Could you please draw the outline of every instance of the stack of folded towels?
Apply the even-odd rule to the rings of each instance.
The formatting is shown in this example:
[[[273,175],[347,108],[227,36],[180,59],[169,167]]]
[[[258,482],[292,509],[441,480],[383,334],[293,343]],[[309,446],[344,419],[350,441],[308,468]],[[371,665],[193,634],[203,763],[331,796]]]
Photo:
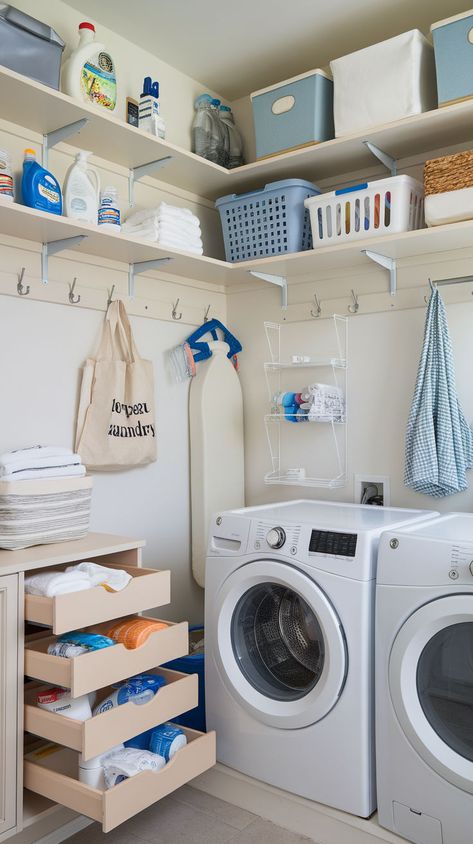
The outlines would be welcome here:
[[[0,456],[0,480],[11,481],[51,478],[76,477],[85,476],[86,470],[81,461],[81,457],[70,449],[51,446],[36,446],[9,452]]]
[[[156,207],[132,213],[123,224],[121,230],[127,234],[155,242],[162,247],[176,249],[202,255],[203,251],[203,246],[200,223],[199,219],[187,208],[182,208],[162,202]]]

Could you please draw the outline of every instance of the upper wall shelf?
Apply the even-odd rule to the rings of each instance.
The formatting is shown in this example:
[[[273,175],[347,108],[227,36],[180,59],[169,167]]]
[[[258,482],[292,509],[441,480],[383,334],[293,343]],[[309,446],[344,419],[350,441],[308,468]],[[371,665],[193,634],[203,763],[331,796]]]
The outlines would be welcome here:
[[[93,151],[96,155],[129,169],[170,156],[174,159],[156,173],[156,179],[211,199],[230,193],[242,192],[274,180],[293,177],[308,178],[315,181],[371,166],[374,158],[362,142],[367,139],[397,159],[473,140],[473,99],[382,126],[364,133],[329,141],[266,159],[229,171],[175,145],[130,126],[120,119],[45,86],[0,65],[1,117],[20,126],[26,126],[42,135],[84,118],[88,118],[88,124],[70,140],[73,145]]]

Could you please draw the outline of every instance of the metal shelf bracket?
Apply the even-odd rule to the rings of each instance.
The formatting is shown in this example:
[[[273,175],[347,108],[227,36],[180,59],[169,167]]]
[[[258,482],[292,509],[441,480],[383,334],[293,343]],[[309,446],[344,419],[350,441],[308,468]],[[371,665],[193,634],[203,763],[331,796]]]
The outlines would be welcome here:
[[[132,263],[129,264],[128,279],[128,294],[130,298],[134,298],[135,294],[135,275],[140,274],[152,269],[159,269],[174,259],[170,257],[166,257],[164,258],[156,259]]]
[[[281,288],[281,307],[285,309],[288,305],[288,296],[287,279],[285,276],[281,276],[259,272],[254,270],[249,270],[250,274],[255,277],[277,286]]]
[[[47,242],[42,244],[41,261],[41,276],[43,284],[48,284],[48,261],[49,257],[60,252],[74,247],[80,244],[83,240],[87,238],[87,235],[79,235],[71,237]]]
[[[89,119],[87,118],[82,118],[77,121],[59,128],[43,135],[43,144],[42,161],[43,167],[47,168],[48,164],[49,150],[62,141],[74,134],[78,133],[88,123]]]
[[[390,278],[390,284],[389,291],[391,296],[395,295],[397,291],[397,266],[396,259],[368,250],[361,250],[362,254],[365,254],[367,258],[388,270]]]
[[[397,163],[396,159],[389,154],[382,150],[376,145],[369,141],[365,140],[362,142],[374,156],[390,171],[392,177],[397,175]]]
[[[129,170],[128,189],[129,206],[134,207],[134,183],[145,176],[158,170],[170,163],[174,158],[174,156],[170,155],[159,159],[158,159],[131,169]]]

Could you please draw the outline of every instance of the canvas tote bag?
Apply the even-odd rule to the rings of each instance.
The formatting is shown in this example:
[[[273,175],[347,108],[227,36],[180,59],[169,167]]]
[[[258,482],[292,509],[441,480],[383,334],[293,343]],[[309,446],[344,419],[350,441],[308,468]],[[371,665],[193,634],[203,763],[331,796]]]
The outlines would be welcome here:
[[[104,322],[101,339],[96,358],[87,360],[83,372],[77,422],[75,447],[87,468],[97,470],[115,470],[149,464],[157,459],[156,428],[154,401],[154,379],[152,362],[141,358],[137,350],[123,301],[115,300],[110,304]]]

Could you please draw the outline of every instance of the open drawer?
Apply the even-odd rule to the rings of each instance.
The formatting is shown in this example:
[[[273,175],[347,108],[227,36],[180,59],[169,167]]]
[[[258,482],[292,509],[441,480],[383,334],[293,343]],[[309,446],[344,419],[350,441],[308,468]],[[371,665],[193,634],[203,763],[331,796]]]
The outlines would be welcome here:
[[[168,626],[151,634],[148,639],[142,646],[135,649],[127,649],[121,644],[84,654],[71,659],[49,655],[47,651],[48,645],[55,641],[55,637],[47,637],[27,642],[25,646],[25,667],[24,672],[26,676],[70,689],[73,697],[77,697],[148,670],[188,653],[188,622],[174,623],[165,622]],[[93,632],[105,633],[104,626],[96,625]]]
[[[125,569],[133,578],[121,592],[110,592],[100,586],[78,592],[69,593],[50,598],[25,594],[25,620],[51,627],[56,635],[101,622],[159,607],[170,603],[170,570],[158,570],[118,564],[114,562],[107,567]],[[59,570],[64,567],[55,567]]]
[[[204,734],[184,728],[189,743],[177,753],[160,772],[145,771],[124,781],[108,790],[99,790],[78,781],[78,756],[75,751],[58,748],[57,752],[51,745],[28,754],[24,763],[24,787],[101,823],[105,833],[174,791],[214,765],[216,760],[216,749],[215,732]]]
[[[34,688],[25,688],[24,729],[29,732],[81,752],[85,760],[92,758],[129,739],[156,726],[172,719],[198,705],[198,676],[185,674],[167,669],[155,668],[150,673],[162,676],[166,681],[166,685],[162,686],[152,700],[145,704],[137,705],[131,702],[110,709],[83,722],[40,708],[35,704],[37,691],[42,687],[35,684]],[[100,689],[96,699],[96,704],[108,696],[112,688]]]

